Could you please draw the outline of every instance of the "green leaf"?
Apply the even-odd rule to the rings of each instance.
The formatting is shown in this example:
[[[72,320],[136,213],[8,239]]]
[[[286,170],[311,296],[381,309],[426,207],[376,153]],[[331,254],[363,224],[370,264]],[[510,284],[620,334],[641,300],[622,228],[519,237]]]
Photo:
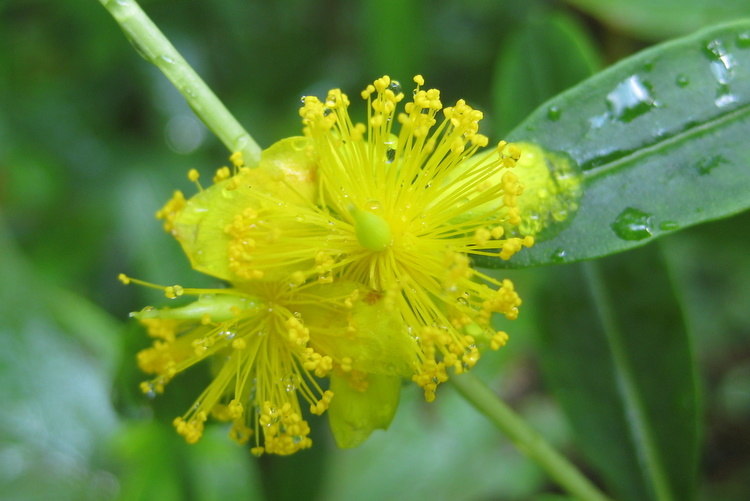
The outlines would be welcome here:
[[[3,456],[2,496],[7,499],[22,500],[42,499],[114,499],[116,492],[111,473],[102,469],[96,459],[100,442],[113,433],[119,420],[111,403],[111,368],[119,353],[113,338],[119,326],[96,308],[71,293],[62,295],[28,264],[13,241],[0,212],[0,304],[0,398],[4,410],[0,414],[0,446]]]
[[[699,443],[696,377],[688,335],[658,247],[648,246],[629,253],[582,265],[560,267],[552,271],[542,298],[549,310],[540,320],[542,333],[541,356],[545,376],[563,407],[578,439],[577,443],[590,462],[601,474],[620,500],[690,500],[694,498]]]
[[[524,119],[541,103],[590,76],[601,67],[601,58],[587,33],[576,19],[563,13],[543,11],[529,16],[528,22],[520,23],[508,34],[496,61],[493,83],[493,93],[496,129],[501,136]]]
[[[557,234],[514,257],[508,265],[518,267],[575,261],[603,256],[641,245],[656,237],[684,227],[734,214],[750,207],[750,142],[746,138],[750,120],[750,20],[704,30],[689,37],[660,45],[633,56],[544,104],[509,135],[509,140],[535,142],[558,157],[567,156],[583,173],[583,194],[576,213],[557,226]],[[482,262],[482,266],[501,266],[497,263]]]
[[[750,4],[744,0],[723,0],[719,2],[712,0],[568,0],[568,2],[584,10],[593,16],[618,29],[647,40],[657,40],[686,34],[707,25],[743,17],[750,16]]]

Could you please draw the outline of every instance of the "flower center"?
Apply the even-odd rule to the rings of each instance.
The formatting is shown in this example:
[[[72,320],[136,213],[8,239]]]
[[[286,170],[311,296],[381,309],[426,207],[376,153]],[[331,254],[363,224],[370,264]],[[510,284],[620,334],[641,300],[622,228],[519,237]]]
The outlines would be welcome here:
[[[393,240],[391,229],[388,223],[383,217],[368,211],[351,207],[350,212],[354,220],[354,224],[355,234],[360,244],[367,249],[375,252],[379,252],[384,250],[390,246]]]

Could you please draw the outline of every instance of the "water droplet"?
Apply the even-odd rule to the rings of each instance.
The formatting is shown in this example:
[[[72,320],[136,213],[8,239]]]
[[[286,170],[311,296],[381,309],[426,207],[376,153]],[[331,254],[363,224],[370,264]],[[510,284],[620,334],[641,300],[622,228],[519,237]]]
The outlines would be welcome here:
[[[565,262],[567,254],[567,252],[562,248],[557,248],[552,254],[550,258],[552,262],[557,263],[561,263]]]
[[[701,176],[710,174],[713,170],[723,164],[729,162],[721,155],[716,155],[709,158],[705,158],[701,160],[697,163],[696,167],[698,171]]]
[[[297,389],[296,384],[295,377],[294,375],[290,375],[289,377],[281,379],[282,386],[283,386],[286,392],[292,392],[296,390]]]
[[[153,382],[147,382],[145,385],[147,389],[144,393],[146,397],[150,399],[154,399],[156,397],[156,393],[155,388]]]
[[[711,61],[711,69],[717,81],[721,83],[728,83],[735,64],[734,59],[724,48],[720,41],[715,40],[708,43],[705,47],[705,53]]]
[[[710,69],[718,85],[715,103],[718,107],[723,107],[736,101],[737,97],[732,94],[729,85],[733,72],[736,63],[733,56],[727,52],[721,42],[717,40],[713,40],[704,46],[704,53],[710,61]]]
[[[680,229],[680,225],[676,222],[672,221],[665,221],[661,223],[660,222],[659,228],[660,230],[667,231],[672,231]]]
[[[392,91],[396,96],[402,92],[402,87],[399,81],[395,80],[392,80],[388,87],[388,89]]]
[[[652,236],[652,216],[638,209],[628,207],[619,214],[611,226],[616,235],[624,240],[633,241],[643,240]]]
[[[552,107],[548,108],[547,114],[547,118],[551,121],[558,121],[561,117],[562,112],[560,108],[557,106],[550,106]]]
[[[171,57],[166,55],[162,55],[158,58],[162,61],[167,64],[174,64],[175,60]]]
[[[688,76],[684,74],[681,74],[677,76],[676,81],[675,81],[678,86],[683,88],[689,85],[690,81]]]
[[[589,122],[592,129],[596,129],[600,128],[607,122],[608,116],[606,113],[601,115],[595,116],[589,119]]]
[[[652,94],[652,89],[650,84],[644,81],[637,75],[633,75],[617,85],[615,89],[607,95],[606,99],[610,114],[614,118],[625,122],[629,122],[638,117],[646,113],[658,105]]]
[[[325,108],[323,112],[324,117],[325,116],[328,116],[333,112],[331,108]]]
[[[126,33],[126,36],[129,41],[137,53],[144,59],[150,62],[151,60],[148,56],[145,51],[139,43],[132,38]]]
[[[382,208],[381,202],[377,200],[371,199],[373,200],[368,200],[364,205],[364,209],[369,211],[372,212],[380,212]]]
[[[305,103],[307,96],[303,95],[304,96],[301,96],[300,101],[302,104],[306,104]]]
[[[464,297],[460,297],[458,298],[457,299],[457,303],[462,306],[468,306],[468,300]]]
[[[515,144],[523,151],[517,167],[522,171],[525,187],[523,196],[518,198],[518,207],[523,216],[518,227],[509,226],[505,227],[506,234],[513,236],[521,236],[530,235],[540,241],[550,238],[559,232],[571,221],[579,206],[579,201],[582,194],[581,186],[582,174],[579,167],[566,154],[548,152],[537,145],[519,142]]]
[[[389,148],[386,152],[386,163],[390,164],[394,162],[396,155],[396,150],[392,148]]]
[[[737,37],[736,43],[739,48],[745,48],[750,47],[750,32],[742,32],[744,33],[740,33]]]
[[[551,213],[552,216],[555,221],[560,222],[566,220],[568,216],[568,212],[567,208],[562,207],[564,208],[559,208],[559,209],[552,212]]]

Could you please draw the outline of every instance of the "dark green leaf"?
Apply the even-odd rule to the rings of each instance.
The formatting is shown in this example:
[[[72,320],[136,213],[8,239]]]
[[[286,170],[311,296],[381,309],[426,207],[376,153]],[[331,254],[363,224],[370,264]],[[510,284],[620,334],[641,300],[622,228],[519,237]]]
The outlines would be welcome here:
[[[632,252],[581,265],[561,267],[552,273],[543,298],[549,309],[540,321],[543,339],[542,363],[546,377],[564,409],[576,434],[582,451],[615,492],[618,500],[689,500],[694,498],[698,451],[698,412],[695,373],[689,339],[665,266],[657,247],[648,246]]]
[[[119,421],[110,402],[111,380],[108,374],[119,354],[112,338],[117,325],[102,312],[71,293],[60,295],[23,258],[13,242],[0,213],[0,316],[0,398],[4,410],[0,414],[0,447],[3,455],[2,498],[15,500],[50,499],[114,499],[117,488],[110,473],[99,468],[95,460],[99,442],[111,434]],[[85,339],[86,346],[82,348],[77,339]]]
[[[750,20],[702,31],[689,37],[663,44],[633,56],[544,104],[509,135],[511,140],[534,142],[559,156],[565,155],[582,169],[583,177],[583,194],[576,214],[560,225],[563,229],[553,237],[514,257],[510,265],[519,267],[596,258],[639,246],[655,237],[691,225],[737,213],[750,207],[750,142],[746,138],[750,120]]]
[[[529,16],[528,22],[518,24],[509,32],[498,56],[495,68],[493,88],[496,131],[501,137],[526,117],[541,103],[592,75],[601,65],[601,59],[588,35],[574,18],[566,14],[543,11]]]
[[[744,0],[723,0],[719,2],[712,0],[568,0],[568,2],[577,6],[610,25],[644,39],[651,40],[658,40],[670,37],[684,35],[709,24],[750,16],[750,4]]]

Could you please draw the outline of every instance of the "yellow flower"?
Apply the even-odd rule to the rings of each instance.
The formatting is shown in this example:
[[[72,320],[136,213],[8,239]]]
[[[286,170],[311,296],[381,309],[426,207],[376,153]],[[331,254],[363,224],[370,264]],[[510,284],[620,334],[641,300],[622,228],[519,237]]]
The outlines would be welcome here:
[[[443,108],[437,89],[422,90],[423,77],[415,76],[416,90],[400,114],[397,108],[404,97],[400,85],[386,76],[369,85],[361,96],[368,102],[366,123],[354,124],[348,114],[349,98],[338,89],[330,91],[324,102],[308,96],[300,112],[315,155],[320,187],[319,202],[321,218],[305,217],[309,224],[329,225],[327,239],[318,241],[317,252],[325,254],[326,272],[365,285],[384,294],[391,307],[400,313],[412,336],[418,340],[420,362],[412,379],[423,388],[428,401],[434,399],[436,386],[448,379],[447,367],[459,374],[475,365],[479,357],[478,342],[484,341],[496,350],[506,342],[507,334],[493,330],[489,317],[496,312],[515,319],[521,302],[510,281],[498,281],[471,268],[469,255],[495,256],[506,260],[523,247],[533,245],[533,238],[503,238],[507,228],[521,222],[516,199],[524,190],[513,170],[521,150],[501,141],[495,153],[474,161],[472,155],[489,140],[478,132],[482,114],[460,100],[452,107]],[[401,124],[397,134],[395,122]]]
[[[273,279],[294,284],[331,282],[342,279],[364,285],[402,318],[406,335],[417,342],[413,379],[424,388],[426,399],[432,401],[437,384],[448,379],[448,367],[461,374],[479,360],[478,342],[496,349],[505,343],[507,334],[493,330],[489,320],[495,311],[515,319],[520,301],[509,280],[498,281],[471,268],[469,255],[495,256],[506,260],[523,247],[533,245],[533,237],[505,237],[506,231],[521,221],[516,201],[524,189],[513,169],[522,151],[501,141],[494,154],[471,158],[489,140],[477,131],[483,114],[459,100],[454,107],[443,108],[437,89],[422,90],[423,79],[417,75],[413,100],[396,112],[404,96],[398,84],[383,76],[361,94],[368,104],[367,123],[354,124],[348,114],[349,98],[339,90],[332,90],[324,101],[308,95],[300,112],[306,137],[286,139],[265,151],[259,169],[245,169],[192,198],[170,226],[196,268],[232,282]],[[302,166],[303,176],[296,175],[290,165]],[[302,176],[307,183],[289,183]],[[401,124],[396,136],[394,122]]]
[[[190,443],[199,439],[209,415],[232,422],[232,435],[241,443],[255,435],[254,452],[288,454],[311,445],[298,396],[308,401],[312,413],[320,414],[330,407],[329,418],[336,442],[344,448],[360,444],[374,429],[387,427],[396,409],[402,378],[410,378],[423,388],[426,400],[433,401],[437,386],[448,379],[450,369],[459,374],[476,365],[482,345],[498,350],[508,338],[490,324],[494,312],[514,320],[521,302],[509,280],[497,280],[471,268],[471,255],[508,259],[516,252],[533,244],[533,237],[516,237],[521,216],[517,202],[524,189],[513,170],[522,151],[501,141],[491,154],[473,155],[489,141],[477,131],[482,114],[462,101],[444,109],[437,89],[423,90],[423,79],[417,75],[413,100],[397,111],[404,96],[398,83],[383,76],[362,92],[368,111],[366,123],[354,124],[348,114],[349,98],[339,90],[332,90],[324,101],[308,95],[301,110],[305,136],[285,139],[263,151],[258,168],[246,169],[239,154],[231,156],[234,167],[218,169],[212,187],[202,189],[195,170],[188,174],[201,190],[188,200],[179,192],[156,214],[180,243],[195,269],[230,282],[231,287],[212,291],[165,287],[166,296],[200,295],[195,303],[172,309],[147,309],[136,315],[155,338],[153,347],[138,354],[141,368],[155,377],[142,387],[146,393],[159,393],[176,374],[210,357],[217,375],[192,408],[174,424]],[[329,390],[315,378],[330,379]]]
[[[375,428],[388,426],[395,410],[401,377],[410,374],[411,364],[398,365],[414,353],[413,342],[403,337],[389,339],[388,332],[398,332],[398,319],[378,306],[357,300],[362,290],[354,284],[342,282],[332,285],[307,284],[299,287],[260,281],[237,288],[217,289],[184,289],[178,286],[163,288],[168,296],[199,295],[197,300],[182,307],[159,309],[147,308],[135,314],[154,339],[153,346],[138,353],[138,365],[154,378],[142,384],[142,391],[151,396],[164,391],[165,385],[181,372],[207,359],[213,361],[214,378],[186,414],[174,420],[175,429],[190,443],[198,442],[209,416],[232,423],[230,435],[241,444],[254,437],[254,453],[290,454],[311,446],[310,426],[303,416],[299,396],[307,402],[311,413],[320,415],[328,409],[334,394],[320,386],[316,379],[325,377],[335,370],[347,393],[367,390],[367,375],[356,367],[367,371],[385,394],[379,401],[386,409],[386,415],[371,420],[366,435]],[[345,408],[337,411],[336,419],[347,420],[349,412]],[[353,423],[342,423],[342,433],[352,433]],[[147,283],[121,276],[124,282]],[[386,332],[386,337],[375,336],[373,330]]]

